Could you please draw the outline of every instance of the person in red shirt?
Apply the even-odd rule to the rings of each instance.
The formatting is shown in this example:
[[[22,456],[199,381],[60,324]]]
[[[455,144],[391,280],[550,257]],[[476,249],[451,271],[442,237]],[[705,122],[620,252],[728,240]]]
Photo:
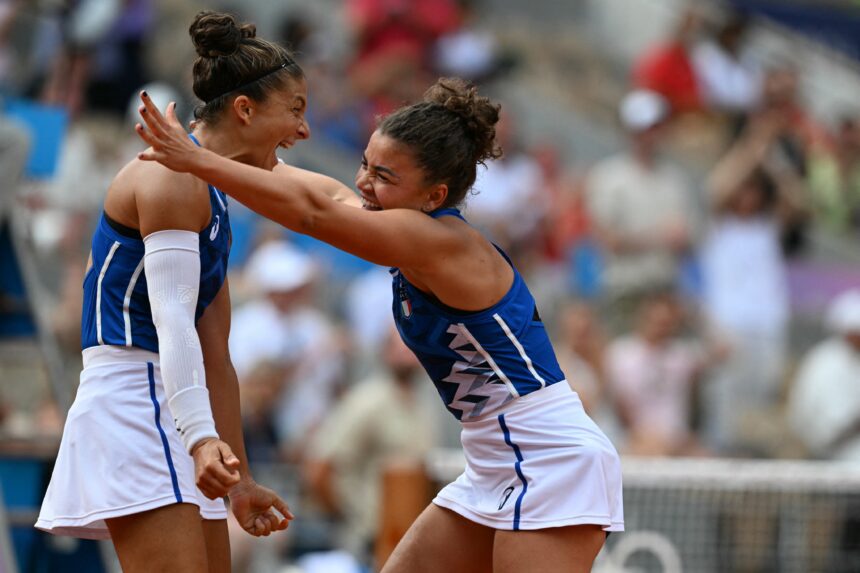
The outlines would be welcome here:
[[[691,59],[690,52],[701,26],[701,16],[693,10],[689,10],[683,14],[673,35],[667,42],[656,45],[645,52],[633,65],[632,80],[635,87],[646,89],[659,93],[667,99],[674,113],[701,110],[702,103],[699,85]]]
[[[390,113],[404,101],[411,101],[418,97],[429,80],[425,75],[428,70],[432,48],[439,37],[458,28],[461,19],[458,3],[454,0],[348,0],[345,5],[348,24],[352,32],[355,48],[355,55],[349,69],[350,79],[356,91],[371,101],[373,110],[368,119],[372,125],[374,116]]]

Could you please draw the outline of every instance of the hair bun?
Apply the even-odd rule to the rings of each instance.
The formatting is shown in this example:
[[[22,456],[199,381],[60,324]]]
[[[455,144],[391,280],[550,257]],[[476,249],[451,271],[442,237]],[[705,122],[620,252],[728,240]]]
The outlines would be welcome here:
[[[208,11],[203,11],[198,13],[190,27],[189,32],[198,55],[204,58],[213,58],[231,55],[237,51],[243,38],[254,38],[256,34],[255,26],[251,24],[238,25],[233,15]]]
[[[459,78],[441,78],[424,93],[424,101],[440,105],[461,118],[467,134],[475,142],[475,153],[473,159],[477,162],[482,162],[489,159],[496,159],[502,155],[502,151],[495,141],[495,126],[499,119],[500,105],[492,103],[489,98],[478,95],[477,87]]]

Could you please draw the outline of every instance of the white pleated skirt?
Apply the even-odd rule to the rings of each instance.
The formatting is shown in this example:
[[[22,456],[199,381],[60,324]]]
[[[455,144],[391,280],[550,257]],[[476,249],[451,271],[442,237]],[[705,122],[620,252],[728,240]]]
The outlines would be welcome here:
[[[624,526],[620,459],[613,445],[586,413],[578,396],[566,382],[560,382],[510,402],[502,413],[482,420],[464,423],[461,437],[466,460],[466,470],[455,481],[442,489],[433,501],[437,505],[447,508],[476,523],[503,530],[532,530],[574,525],[595,524],[607,531],[623,531]]]
[[[207,499],[195,486],[193,459],[185,450],[166,403],[157,354],[139,349],[103,346],[85,349],[84,365],[76,398],[68,414],[54,470],[35,526],[50,533],[90,539],[110,538],[105,519],[135,514],[176,503],[189,503],[199,506],[202,518],[213,520],[225,519],[227,515],[224,501]]]

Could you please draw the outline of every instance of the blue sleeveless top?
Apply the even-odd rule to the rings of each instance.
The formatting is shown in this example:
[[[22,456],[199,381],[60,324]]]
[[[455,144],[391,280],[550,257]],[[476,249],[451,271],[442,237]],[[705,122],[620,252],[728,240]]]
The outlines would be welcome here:
[[[415,287],[396,268],[392,268],[393,282],[393,313],[397,328],[405,344],[414,352],[429,375],[448,410],[460,421],[469,421],[488,417],[510,401],[550,385],[564,381],[564,376],[559,366],[533,297],[516,268],[512,286],[502,299],[489,308],[474,312],[451,309]],[[429,213],[435,218],[448,215],[464,219],[458,210],[445,208]]]
[[[83,285],[82,348],[103,345],[135,347],[158,353],[158,341],[147,292],[146,278],[143,269],[144,244],[139,232],[113,221],[103,212],[92,240],[92,266],[86,274]],[[209,223],[199,235],[201,273],[195,323],[220,290],[226,277],[231,235],[226,195],[211,185],[209,191],[211,218]]]

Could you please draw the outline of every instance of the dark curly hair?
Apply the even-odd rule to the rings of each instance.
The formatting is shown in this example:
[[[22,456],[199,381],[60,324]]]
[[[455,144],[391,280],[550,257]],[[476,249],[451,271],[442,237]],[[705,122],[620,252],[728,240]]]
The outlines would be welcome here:
[[[424,172],[426,181],[433,183],[445,183],[448,187],[448,196],[443,206],[450,207],[462,202],[476,180],[477,165],[502,156],[502,151],[495,141],[496,130],[495,126],[499,119],[500,106],[479,95],[475,86],[459,78],[441,78],[425,92],[422,101],[399,109],[383,119],[379,125],[379,132],[408,146],[414,153],[419,166]]]
[[[304,77],[303,71],[286,48],[279,45],[256,37],[256,27],[252,24],[240,23],[230,14],[208,11],[203,11],[197,14],[189,29],[190,34],[198,55],[193,67],[193,92],[204,103],[195,109],[195,118],[208,123],[216,122],[230,100],[230,96],[243,95],[262,103],[270,93],[284,89],[289,78],[300,79]]]

